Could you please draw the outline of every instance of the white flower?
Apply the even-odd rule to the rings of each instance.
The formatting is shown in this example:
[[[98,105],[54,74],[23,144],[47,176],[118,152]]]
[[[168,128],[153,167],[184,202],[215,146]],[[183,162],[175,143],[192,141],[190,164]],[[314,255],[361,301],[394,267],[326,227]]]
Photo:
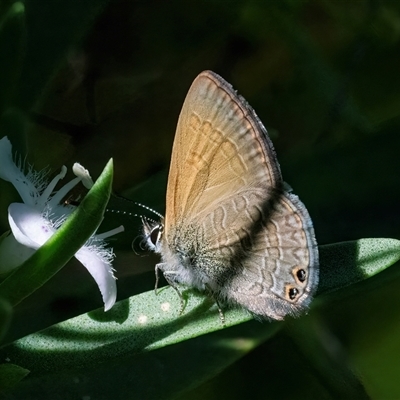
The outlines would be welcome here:
[[[74,186],[81,182],[89,189],[93,184],[90,175],[80,164],[75,163],[73,170],[77,177],[66,184],[59,191],[54,191],[56,184],[65,177],[67,169],[64,165],[59,173],[48,185],[45,178],[47,171],[36,172],[30,167],[29,172],[25,175],[20,167],[15,164],[12,157],[12,149],[11,144],[7,137],[3,137],[0,141],[0,178],[7,181],[11,182],[18,192],[24,203],[11,203],[8,209],[8,218],[12,233],[0,242],[0,273],[7,272],[20,265],[26,260],[41,246],[46,242],[68,217],[75,208],[70,205],[60,205],[61,201]],[[114,257],[112,250],[106,248],[104,239],[124,230],[122,226],[111,231],[98,235],[93,235],[81,249],[74,255],[86,268],[95,280],[103,297],[105,311],[109,310],[114,304],[116,299],[116,284],[111,263]]]

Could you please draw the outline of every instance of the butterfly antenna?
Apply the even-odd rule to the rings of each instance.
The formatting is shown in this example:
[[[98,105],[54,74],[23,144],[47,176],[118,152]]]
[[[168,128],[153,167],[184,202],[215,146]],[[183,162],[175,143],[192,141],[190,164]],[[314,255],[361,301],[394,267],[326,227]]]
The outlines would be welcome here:
[[[158,216],[158,217],[163,218],[163,215],[159,213],[153,209],[140,203],[136,202],[134,203],[141,207],[153,213]]]
[[[130,212],[120,210],[116,209],[110,209],[108,208],[104,211],[111,213],[125,215],[130,216],[137,217],[141,218],[143,216],[139,214],[134,214]]]

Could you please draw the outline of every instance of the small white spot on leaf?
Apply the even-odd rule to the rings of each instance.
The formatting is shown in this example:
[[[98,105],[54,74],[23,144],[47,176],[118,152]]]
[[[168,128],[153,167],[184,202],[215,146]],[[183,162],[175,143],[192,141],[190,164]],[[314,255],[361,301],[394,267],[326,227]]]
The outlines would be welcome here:
[[[143,324],[147,323],[148,319],[149,318],[145,315],[140,315],[138,318],[138,322],[141,324]]]

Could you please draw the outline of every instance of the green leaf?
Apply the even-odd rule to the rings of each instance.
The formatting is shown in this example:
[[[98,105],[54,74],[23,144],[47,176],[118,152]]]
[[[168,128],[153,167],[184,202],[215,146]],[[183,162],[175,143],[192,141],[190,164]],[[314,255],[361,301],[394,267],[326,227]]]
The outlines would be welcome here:
[[[368,238],[355,241],[344,242],[327,245],[320,247],[320,281],[318,290],[318,294],[329,292],[371,277],[397,262],[400,258],[400,241],[395,239],[381,238]]]
[[[89,390],[93,393],[106,393],[116,384],[115,393],[125,393],[135,387],[137,395],[145,397],[167,398],[174,393],[183,392],[214,376],[249,351],[272,336],[287,324],[280,322],[248,322],[251,318],[247,312],[232,308],[225,312],[226,327],[222,325],[217,308],[211,299],[189,290],[184,292],[187,302],[183,315],[179,315],[180,305],[179,297],[171,287],[166,287],[156,296],[153,291],[146,292],[117,303],[112,310],[106,313],[99,310],[65,321],[54,326],[16,341],[2,349],[0,356],[5,357],[32,371],[30,377],[23,382],[17,397],[22,399],[36,385],[46,385],[45,393],[49,396],[61,388],[66,390],[73,377],[78,377],[82,385],[78,388],[70,389],[65,398],[73,398]],[[399,259],[399,241],[391,239],[363,239],[358,241],[341,243],[321,247],[321,293],[336,289],[367,278],[381,271]],[[344,392],[364,393],[361,385],[350,371],[337,372],[337,377],[325,381],[340,393],[340,387],[336,385],[335,379],[352,378]],[[313,357],[317,369],[322,356]],[[152,385],[155,376],[163,381],[159,384]],[[135,382],[146,382],[139,390]],[[287,319],[292,324],[298,321]],[[201,336],[211,332],[212,336]],[[207,362],[201,361],[202,354]],[[226,328],[238,325],[232,330]],[[111,368],[114,374],[107,374]],[[330,367],[334,372],[334,363]]]
[[[172,288],[168,287],[161,290],[158,295],[150,291],[120,302],[107,314],[100,310],[77,317],[15,342],[2,350],[1,355],[25,367],[31,366],[32,375],[12,395],[22,399],[37,387],[41,387],[41,393],[49,398],[61,390],[65,399],[79,397],[88,392],[110,398],[132,390],[132,382],[142,382],[135,389],[135,398],[159,398],[188,389],[188,384],[182,385],[182,379],[193,387],[215,375],[273,335],[280,327],[279,323],[260,323],[255,321],[237,326],[233,330],[224,328],[251,319],[247,313],[232,309],[225,313],[226,327],[222,325],[218,311],[214,303],[202,295],[191,294],[183,315],[179,315],[180,299]],[[71,387],[71,379],[79,379],[79,384]],[[182,368],[182,359],[187,359],[187,365]],[[203,334],[214,331],[211,336]],[[180,379],[172,379],[174,374]]]
[[[224,328],[216,306],[211,299],[192,292],[182,315],[178,314],[181,306],[179,297],[171,287],[162,288],[157,296],[153,291],[146,292],[117,303],[107,314],[102,309],[70,319],[36,334],[30,335],[15,342],[6,348],[6,356],[33,371],[49,371],[61,368],[71,368],[78,365],[82,367],[90,365],[94,362],[99,362],[157,349]],[[226,328],[251,319],[250,315],[243,311],[232,309],[225,312]]]
[[[79,368],[75,366],[70,369],[51,371],[40,374],[32,374],[12,391],[13,399],[26,399],[32,393],[40,389],[41,398],[55,398],[56,394],[63,393],[64,400],[81,398],[89,392],[93,398],[150,399],[160,399],[174,398],[179,393],[195,387],[214,376],[273,335],[278,328],[278,324],[262,324],[255,321],[251,321],[245,324],[238,325],[230,329],[225,329],[171,346],[167,346],[152,352],[146,352],[138,354],[127,353],[105,363],[97,364],[93,363],[90,367]],[[134,341],[137,332],[133,331],[131,341]],[[217,313],[213,316],[218,319]]]
[[[0,393],[13,387],[27,375],[29,374],[29,371],[16,365],[9,363],[11,364],[0,364]]]
[[[103,216],[111,191],[113,171],[113,164],[111,159],[103,172],[79,206],[66,221],[48,241],[42,246],[25,262],[0,284],[0,295],[14,306],[40,287],[65,265],[85,243],[91,235],[95,232],[102,220]]]

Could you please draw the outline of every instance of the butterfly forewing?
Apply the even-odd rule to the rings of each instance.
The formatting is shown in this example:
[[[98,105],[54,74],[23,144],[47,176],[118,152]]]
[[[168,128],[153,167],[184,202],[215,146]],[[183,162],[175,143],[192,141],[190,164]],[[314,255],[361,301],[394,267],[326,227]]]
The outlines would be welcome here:
[[[251,108],[235,93],[230,85],[217,75],[207,70],[199,75],[193,83],[186,97],[179,119],[173,148],[167,192],[166,232],[168,231],[170,220],[174,221],[196,217],[207,209],[212,210],[227,197],[246,188],[264,191],[281,185],[281,177],[279,167],[274,150],[264,128]],[[274,161],[267,164],[266,159]]]

